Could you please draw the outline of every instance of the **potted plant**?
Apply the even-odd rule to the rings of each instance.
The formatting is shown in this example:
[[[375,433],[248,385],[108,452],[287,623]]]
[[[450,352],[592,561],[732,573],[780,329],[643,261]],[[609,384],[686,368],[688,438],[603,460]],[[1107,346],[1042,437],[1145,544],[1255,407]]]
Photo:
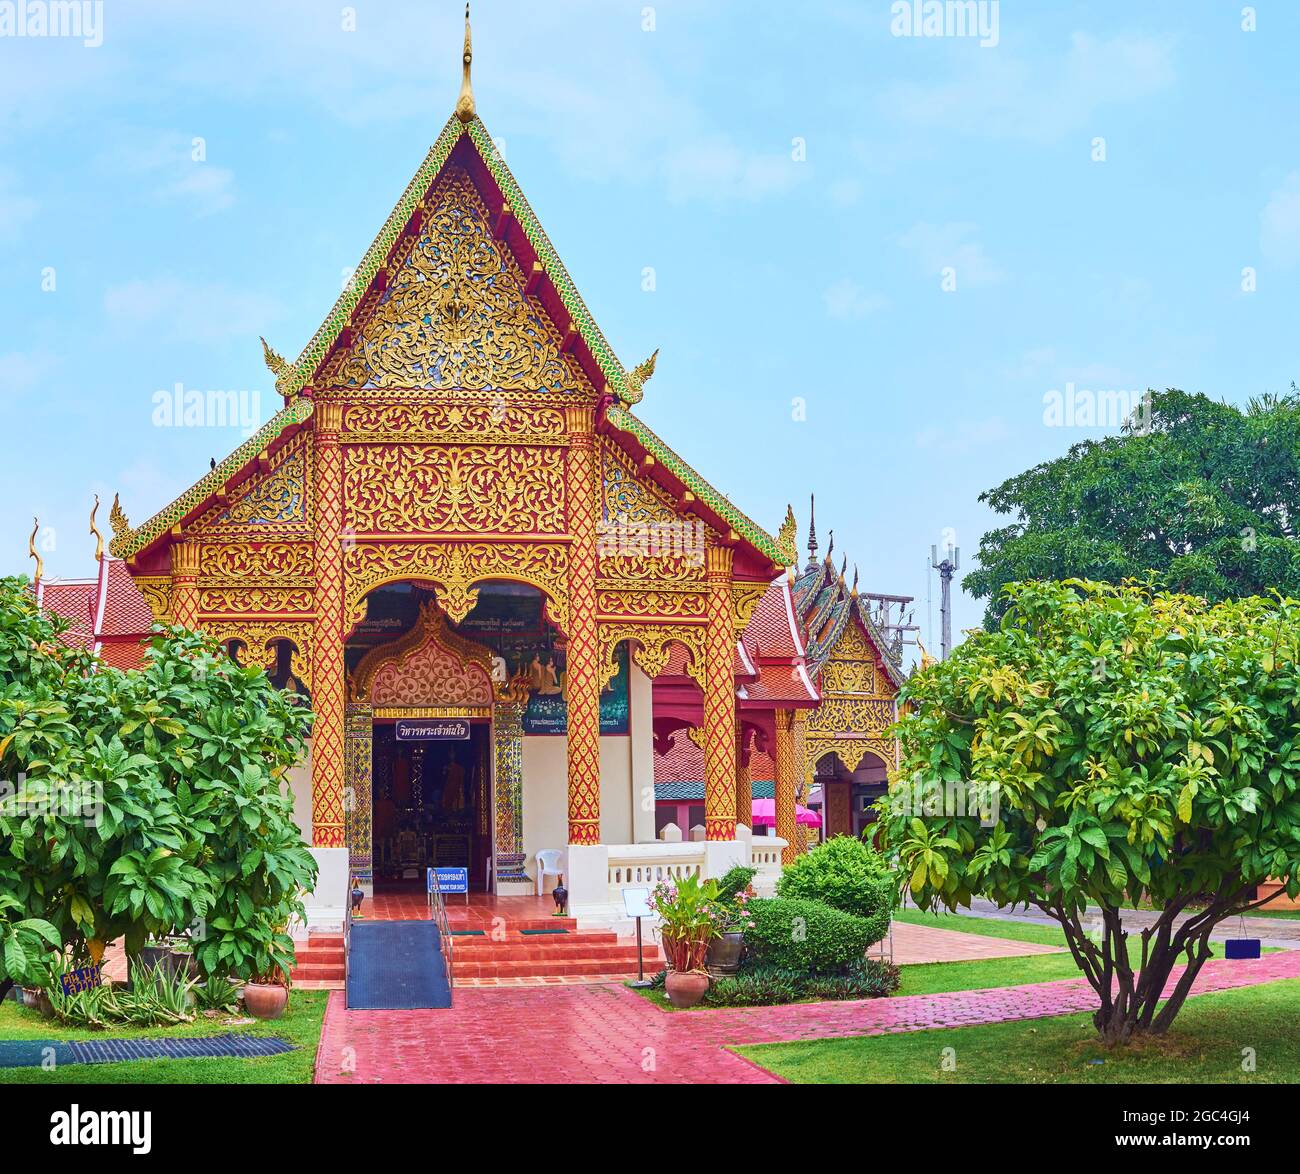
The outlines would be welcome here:
[[[245,1008],[248,1014],[255,1018],[267,1020],[280,1018],[286,1009],[289,996],[289,980],[287,974],[278,966],[264,973],[256,975],[244,984],[242,996]]]
[[[716,919],[720,934],[709,945],[706,961],[708,972],[714,977],[730,977],[737,973],[744,946],[744,929],[753,927],[754,923],[746,907],[754,894],[751,887],[736,893],[730,901],[720,899],[715,905]]]
[[[705,962],[710,943],[721,935],[720,914],[716,907],[718,888],[715,881],[701,882],[697,876],[688,876],[671,883],[660,882],[651,892],[651,904],[661,920],[661,943],[669,966],[665,982],[666,995],[672,1005],[681,1008],[692,1007],[704,997],[710,982]]]

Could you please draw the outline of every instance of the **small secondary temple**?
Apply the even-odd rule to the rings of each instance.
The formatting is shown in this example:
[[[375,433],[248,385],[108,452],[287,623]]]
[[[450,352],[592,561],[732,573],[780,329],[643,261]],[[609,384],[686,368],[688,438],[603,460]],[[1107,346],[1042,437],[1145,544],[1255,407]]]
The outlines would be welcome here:
[[[297,818],[314,847],[345,853],[345,870],[367,889],[422,876],[426,864],[467,867],[472,887],[508,894],[534,891],[538,851],[562,849],[575,912],[609,909],[621,886],[665,870],[717,874],[747,857],[753,786],[774,798],[779,852],[787,862],[805,843],[795,824],[796,802],[820,801],[827,834],[860,832],[896,754],[884,731],[895,717],[907,599],[859,594],[809,538],[809,563],[801,572],[792,510],[774,535],[748,518],[634,414],[656,360],[627,368],[616,358],[474,108],[467,20],[462,92],[452,115],[315,336],[292,363],[262,343],[284,408],[177,500],[135,525],[114,501],[111,540],[92,581],[37,581],[36,591],[105,661],[128,668],[145,654],[139,642],[153,620],[207,630],[241,662],[263,665],[277,685],[306,694],[316,714],[309,755],[293,784]],[[661,806],[682,793],[695,837]]]

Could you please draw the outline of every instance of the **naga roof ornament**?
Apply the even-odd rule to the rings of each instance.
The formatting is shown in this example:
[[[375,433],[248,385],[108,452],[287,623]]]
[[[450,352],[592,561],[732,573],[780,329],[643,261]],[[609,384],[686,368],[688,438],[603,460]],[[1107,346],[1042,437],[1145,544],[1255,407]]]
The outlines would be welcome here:
[[[467,2],[465,12],[465,31],[463,51],[463,71],[461,88],[454,110],[455,117],[463,124],[473,122],[477,116],[471,81],[472,52],[469,7]]]
[[[282,385],[296,373],[296,367],[290,363],[277,351],[268,344],[265,338],[261,337],[264,361],[269,371],[276,376],[276,387],[281,395],[287,396],[293,393],[282,390]]]
[[[89,522],[89,532],[96,540],[96,547],[95,556],[96,562],[102,561],[104,550],[104,540],[96,524],[96,516],[100,503],[99,495],[95,494]]]
[[[33,520],[34,523],[33,530],[29,538],[29,554],[35,561],[36,567],[35,572],[34,583],[39,584],[43,576],[43,561],[40,555],[35,548],[35,538],[39,530],[39,520],[35,516]]]
[[[114,500],[110,512],[110,523],[114,538],[131,530],[131,525],[120,504],[120,495],[115,493]]]
[[[789,569],[793,572],[794,565],[798,560],[797,539],[797,522],[792,508],[788,503],[786,516],[776,536],[777,544]]]
[[[651,356],[625,375],[623,388],[615,390],[618,397],[623,404],[630,407],[643,399],[643,386],[654,373],[659,350],[657,347]]]

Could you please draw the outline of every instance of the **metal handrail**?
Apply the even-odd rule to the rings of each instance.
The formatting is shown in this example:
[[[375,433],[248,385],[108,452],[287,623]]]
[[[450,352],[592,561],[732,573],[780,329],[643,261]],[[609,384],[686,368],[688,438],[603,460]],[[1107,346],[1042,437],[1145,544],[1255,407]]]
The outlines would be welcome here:
[[[452,959],[452,944],[445,904],[441,890],[436,866],[428,868],[432,883],[430,894],[433,916],[438,934],[440,951],[443,957],[449,996],[449,1001],[454,1002],[454,985]]]
[[[350,880],[345,897],[345,909],[343,931],[344,965],[344,1005],[347,1009],[348,983],[350,971],[350,937],[352,922],[352,888],[356,881]]]

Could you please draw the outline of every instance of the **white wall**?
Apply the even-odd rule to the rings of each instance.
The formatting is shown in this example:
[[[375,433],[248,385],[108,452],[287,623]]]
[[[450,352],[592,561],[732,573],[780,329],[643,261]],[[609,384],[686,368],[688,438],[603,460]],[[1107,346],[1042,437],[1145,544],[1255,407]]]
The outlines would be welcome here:
[[[294,805],[294,820],[301,832],[305,843],[312,844],[312,804],[310,739],[308,739],[306,751],[300,761],[287,772],[287,778]]]

